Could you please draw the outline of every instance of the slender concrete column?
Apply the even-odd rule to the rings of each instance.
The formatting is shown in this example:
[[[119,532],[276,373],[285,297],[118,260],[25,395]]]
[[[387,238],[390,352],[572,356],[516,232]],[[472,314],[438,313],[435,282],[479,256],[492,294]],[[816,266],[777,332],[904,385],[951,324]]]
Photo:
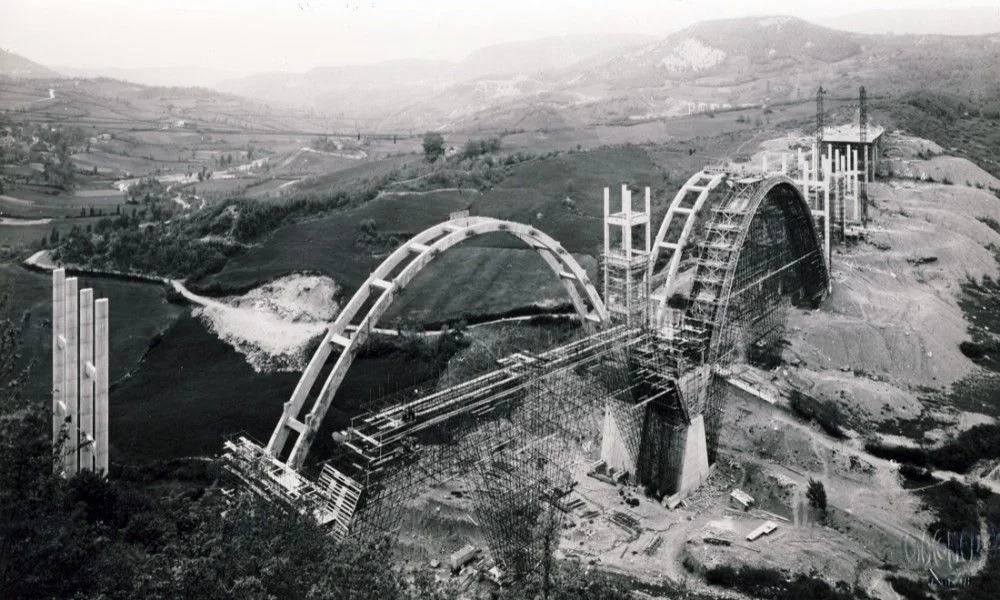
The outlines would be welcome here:
[[[77,278],[67,278],[65,282],[66,299],[65,310],[66,351],[64,369],[66,381],[65,394],[69,417],[69,437],[67,444],[65,456],[64,471],[67,476],[71,476],[78,472],[79,468],[78,460],[80,412],[78,386],[79,388],[78,305],[79,299]]]
[[[788,171],[788,167],[787,163],[788,159],[787,154],[783,152],[781,155],[781,171],[782,175],[787,175]]]
[[[68,411],[68,406],[65,395],[66,387],[65,355],[66,351],[65,322],[66,313],[65,304],[65,269],[55,269],[52,275],[53,279],[52,346],[52,439],[54,445],[59,443],[62,431]],[[61,463],[54,466],[57,471],[62,469]]]
[[[605,186],[604,191],[604,251],[605,262],[610,253],[610,228],[608,216],[610,215],[610,188]],[[603,297],[606,304],[609,300],[609,279],[607,266],[604,270],[603,284]]]
[[[645,212],[647,220],[647,224],[645,227],[645,252],[648,254],[651,250],[651,228],[652,224],[651,219],[652,218],[651,211],[651,198],[650,189],[647,185],[645,188]]]
[[[860,220],[861,216],[859,194],[859,185],[858,154],[858,150],[854,149],[852,157],[853,164],[852,173],[852,194],[854,198],[854,208],[855,220]]]
[[[623,209],[626,226],[623,228],[622,249],[629,264],[631,263],[632,255],[632,201],[631,192],[626,185],[622,184]],[[628,310],[626,316],[626,324],[631,327],[637,325],[632,320],[632,301],[634,297],[633,283],[631,269],[627,269],[625,279],[625,300]]]
[[[95,447],[95,471],[107,473],[109,462],[109,441],[108,428],[109,406],[109,384],[108,380],[109,366],[109,302],[107,298],[96,300],[95,307],[95,339],[94,358],[97,374],[95,382],[95,425],[94,429]]]
[[[80,318],[79,353],[79,377],[80,387],[79,436],[80,449],[79,464],[80,470],[94,470],[93,450],[94,434],[94,398],[96,371],[94,364],[94,313],[93,290],[88,288],[80,291],[80,303],[79,312]]]
[[[811,164],[813,171],[814,169],[812,180],[819,181],[821,177],[820,170],[820,162],[819,158],[820,154],[819,150],[815,142],[812,147],[812,155]]]
[[[830,199],[829,173],[830,167],[829,160],[826,160],[824,167],[827,173],[827,177],[823,192],[824,194],[824,211],[825,215],[824,220],[824,249],[827,262],[828,271],[832,271],[831,228],[831,221],[832,215]]]

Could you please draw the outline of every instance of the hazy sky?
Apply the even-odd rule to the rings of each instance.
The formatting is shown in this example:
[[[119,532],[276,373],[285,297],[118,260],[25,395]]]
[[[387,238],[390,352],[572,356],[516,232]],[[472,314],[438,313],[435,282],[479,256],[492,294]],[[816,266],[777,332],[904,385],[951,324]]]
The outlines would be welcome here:
[[[663,35],[703,19],[784,13],[814,19],[873,9],[955,7],[940,0],[585,0],[366,0],[0,0],[0,46],[46,65],[86,67],[139,67],[195,65],[235,71],[304,70],[314,66],[371,62],[397,58],[433,58],[459,60],[475,48],[495,43],[574,33],[623,32]],[[991,4],[999,0],[979,0],[975,5]]]

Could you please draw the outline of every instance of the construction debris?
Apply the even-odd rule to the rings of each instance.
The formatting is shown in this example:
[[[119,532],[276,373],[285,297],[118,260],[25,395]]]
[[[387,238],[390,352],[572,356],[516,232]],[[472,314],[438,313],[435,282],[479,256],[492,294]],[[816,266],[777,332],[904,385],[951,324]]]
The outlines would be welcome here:
[[[754,498],[749,494],[739,489],[735,489],[730,495],[730,505],[737,508],[747,511],[754,505]]]
[[[769,535],[777,529],[777,524],[772,521],[766,521],[766,522],[754,530],[745,537],[749,541],[754,541],[762,536]]]

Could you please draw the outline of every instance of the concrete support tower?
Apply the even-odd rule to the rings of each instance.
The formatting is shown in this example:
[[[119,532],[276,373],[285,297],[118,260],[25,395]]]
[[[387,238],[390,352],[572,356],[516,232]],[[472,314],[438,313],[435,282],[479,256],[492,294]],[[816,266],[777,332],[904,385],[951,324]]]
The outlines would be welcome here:
[[[77,278],[66,278],[64,268],[53,271],[53,295],[52,344],[53,358],[53,446],[61,448],[61,461],[54,467],[68,478],[82,469],[106,473],[108,468],[108,345],[109,307],[107,298],[94,301],[92,289],[78,290]]]
[[[646,277],[651,245],[650,212],[651,201],[649,187],[645,188],[645,211],[633,211],[631,191],[623,184],[620,211],[612,213],[610,203],[610,188],[604,188],[604,298],[611,320],[618,322],[623,322],[632,327],[645,326],[648,314],[649,282]],[[642,245],[636,246],[637,234]]]

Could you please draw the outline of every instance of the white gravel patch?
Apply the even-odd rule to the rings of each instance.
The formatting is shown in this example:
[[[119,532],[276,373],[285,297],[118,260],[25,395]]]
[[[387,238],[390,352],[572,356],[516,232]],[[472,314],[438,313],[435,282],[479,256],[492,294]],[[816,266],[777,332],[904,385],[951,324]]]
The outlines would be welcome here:
[[[338,287],[332,279],[322,276],[292,275],[281,278],[242,295],[219,300],[201,297],[183,290],[185,296],[201,305],[193,311],[212,332],[242,355],[256,372],[302,371],[309,359],[307,351],[310,340],[324,333],[339,311],[335,300]]]

